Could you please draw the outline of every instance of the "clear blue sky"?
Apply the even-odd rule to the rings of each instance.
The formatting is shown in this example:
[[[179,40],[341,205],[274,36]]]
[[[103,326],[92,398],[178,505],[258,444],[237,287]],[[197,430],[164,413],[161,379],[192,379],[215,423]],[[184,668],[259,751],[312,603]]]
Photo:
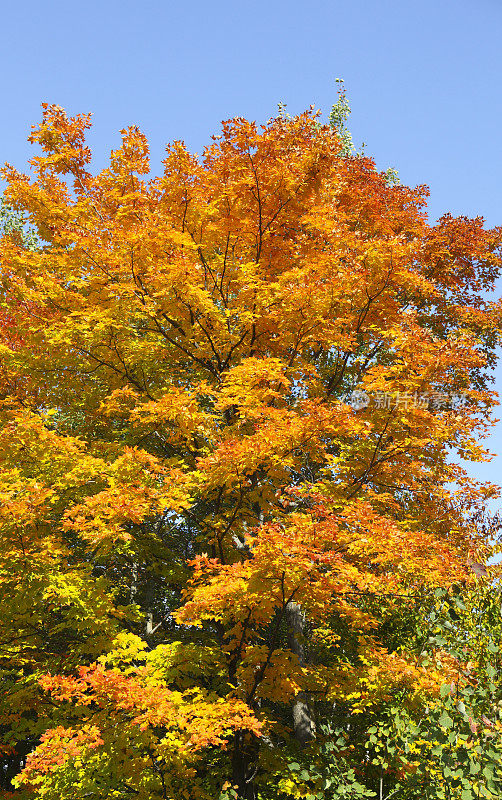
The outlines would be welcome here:
[[[223,119],[238,115],[264,122],[275,113],[279,100],[286,103],[291,114],[314,104],[327,114],[336,98],[335,77],[343,77],[352,107],[351,127],[356,145],[363,141],[380,168],[394,166],[406,184],[426,183],[431,187],[430,214],[433,220],[447,210],[454,214],[483,215],[490,226],[502,224],[502,159],[500,153],[502,118],[502,0],[303,0],[236,0],[176,1],[87,0],[81,3],[25,0],[3,4],[0,58],[2,77],[0,162],[6,160],[23,169],[32,150],[26,141],[31,125],[40,119],[40,102],[58,103],[72,113],[93,111],[95,124],[90,139],[99,168],[119,141],[118,130],[129,124],[138,124],[150,138],[153,170],[158,170],[166,141],[181,137],[192,150],[200,151]],[[497,481],[502,464],[501,458],[476,472]],[[502,453],[502,423],[492,440],[492,448]]]

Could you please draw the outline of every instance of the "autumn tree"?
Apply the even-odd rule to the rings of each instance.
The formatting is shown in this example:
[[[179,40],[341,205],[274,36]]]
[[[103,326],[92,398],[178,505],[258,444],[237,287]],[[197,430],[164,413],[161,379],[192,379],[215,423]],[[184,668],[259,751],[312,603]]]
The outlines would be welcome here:
[[[30,246],[18,230],[5,230],[0,251],[2,277],[1,406],[2,523],[0,661],[7,687],[0,723],[4,736],[4,787],[28,798],[198,798],[336,798],[394,794],[425,780],[429,797],[467,797],[463,784],[445,788],[405,755],[404,737],[437,702],[460,662],[441,639],[425,653],[419,627],[430,623],[436,599],[471,591],[474,564],[484,571],[489,540],[479,518],[496,488],[470,479],[460,462],[487,458],[482,443],[495,401],[490,382],[500,330],[501,302],[488,300],[499,271],[501,230],[485,230],[482,219],[444,217],[432,227],[425,216],[426,190],[393,185],[368,157],[349,154],[335,127],[323,126],[313,111],[293,118],[281,115],[261,128],[243,119],[228,120],[199,159],[177,141],[168,147],[162,176],[150,179],[147,140],[135,126],[125,130],[108,168],[94,175],[85,136],[90,116],[67,117],[60,107],[48,105],[30,140],[40,146],[30,177],[6,166],[6,200],[36,237]],[[395,742],[394,756],[382,760],[374,748],[398,696],[401,724],[386,736]]]

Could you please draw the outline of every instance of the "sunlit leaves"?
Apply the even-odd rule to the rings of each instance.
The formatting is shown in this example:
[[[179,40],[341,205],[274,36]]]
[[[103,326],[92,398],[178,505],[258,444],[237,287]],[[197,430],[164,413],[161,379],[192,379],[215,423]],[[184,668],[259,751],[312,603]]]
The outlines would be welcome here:
[[[485,526],[484,506],[498,491],[469,479],[452,455],[478,461],[488,457],[481,444],[496,400],[488,384],[500,331],[501,303],[487,301],[500,267],[500,231],[485,231],[481,220],[443,218],[432,227],[423,213],[427,190],[395,186],[366,157],[346,155],[343,130],[321,125],[313,110],[293,118],[283,114],[261,128],[243,119],[229,120],[199,158],[178,141],[168,147],[161,176],[150,179],[148,143],[136,126],[126,128],[107,168],[94,175],[85,138],[90,116],[69,117],[58,106],[44,106],[43,119],[30,138],[43,149],[32,161],[32,178],[6,166],[6,198],[18,223],[5,226],[0,246],[2,285],[0,484],[2,615],[0,654],[9,692],[2,720],[11,749],[7,766],[26,764],[19,782],[42,798],[118,797],[212,799],[216,797],[364,797],[388,784],[402,792],[417,788],[422,764],[439,799],[445,779],[459,780],[460,800],[471,790],[454,756],[438,779],[442,751],[499,735],[489,698],[496,687],[493,634],[463,662],[448,635],[474,629],[457,595],[448,595],[453,611],[442,625],[444,596],[454,582],[468,591],[495,577],[486,560],[493,529]],[[304,716],[318,717],[316,739],[300,749],[294,719],[299,706]],[[468,757],[474,785],[490,786],[489,763]],[[28,223],[37,234],[30,242],[21,230]],[[440,689],[455,682],[457,696]],[[477,677],[457,678],[463,667]]]

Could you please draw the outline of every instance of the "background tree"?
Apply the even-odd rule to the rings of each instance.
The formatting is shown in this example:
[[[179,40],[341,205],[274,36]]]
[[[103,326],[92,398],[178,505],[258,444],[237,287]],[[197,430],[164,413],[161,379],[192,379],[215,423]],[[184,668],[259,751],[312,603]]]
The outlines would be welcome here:
[[[426,190],[395,186],[364,156],[347,156],[335,128],[321,126],[312,111],[291,119],[282,115],[261,128],[240,118],[226,123],[199,160],[178,141],[168,147],[162,176],[148,180],[148,142],[137,128],[128,128],[107,169],[93,176],[85,137],[89,116],[70,117],[51,105],[30,138],[43,149],[32,161],[33,179],[6,167],[7,201],[35,229],[39,245],[33,250],[14,232],[6,231],[1,246],[3,305],[12,322],[2,346],[2,578],[7,606],[2,634],[5,669],[20,679],[6,700],[18,710],[3,728],[34,747],[15,785],[26,795],[44,798],[358,797],[384,791],[394,795],[418,772],[414,763],[376,761],[368,756],[375,720],[385,721],[396,695],[404,721],[420,719],[452,675],[453,661],[426,659],[415,632],[433,591],[472,581],[471,562],[483,564],[490,543],[477,519],[495,488],[472,481],[451,455],[477,461],[486,457],[481,444],[495,400],[489,386],[500,325],[500,303],[487,300],[500,265],[500,231],[486,231],[481,220],[444,218],[430,227],[424,212]]]

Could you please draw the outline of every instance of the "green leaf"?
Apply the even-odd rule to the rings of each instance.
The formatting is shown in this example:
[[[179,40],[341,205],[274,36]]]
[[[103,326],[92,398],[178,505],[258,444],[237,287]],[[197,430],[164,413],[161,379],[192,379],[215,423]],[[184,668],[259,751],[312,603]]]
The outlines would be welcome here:
[[[490,664],[488,664],[486,668],[486,672],[489,679],[491,680],[496,676],[497,672],[497,670]]]
[[[443,711],[439,719],[439,723],[442,727],[449,728],[453,727],[453,721],[451,717],[444,711]]]

